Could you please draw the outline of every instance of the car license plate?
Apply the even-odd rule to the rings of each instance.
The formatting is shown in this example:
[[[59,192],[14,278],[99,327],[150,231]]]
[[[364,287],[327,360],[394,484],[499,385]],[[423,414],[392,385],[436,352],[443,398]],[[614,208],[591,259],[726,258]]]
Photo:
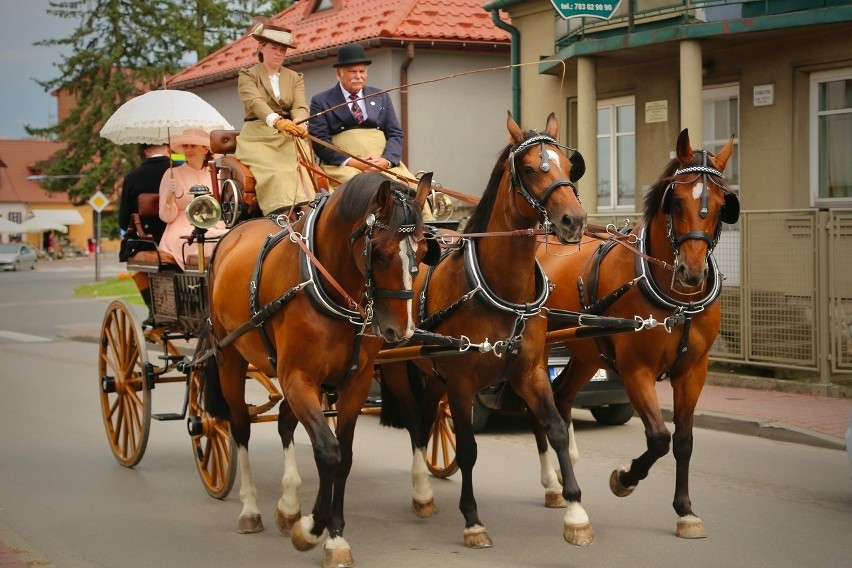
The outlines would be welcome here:
[[[550,381],[553,382],[560,373],[561,373],[565,366],[549,366],[548,369]]]
[[[598,370],[593,376],[590,380],[591,381],[606,381],[607,377],[606,370],[602,369],[598,369]]]
[[[565,366],[548,366],[549,378],[552,383],[560,373],[561,373]],[[607,377],[606,370],[600,368],[590,380],[591,381],[606,381]]]

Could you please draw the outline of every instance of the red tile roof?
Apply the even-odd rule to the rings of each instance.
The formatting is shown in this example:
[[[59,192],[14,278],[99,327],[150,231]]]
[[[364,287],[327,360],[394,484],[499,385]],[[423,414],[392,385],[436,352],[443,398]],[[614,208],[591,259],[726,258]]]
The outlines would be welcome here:
[[[313,0],[301,0],[269,21],[293,31],[296,48],[289,50],[285,64],[289,66],[302,62],[334,57],[339,46],[354,42],[370,42],[366,47],[396,42],[423,42],[432,45],[476,47],[485,46],[491,48],[495,45],[508,49],[510,37],[507,32],[496,27],[491,19],[491,14],[483,9],[484,0],[333,0],[335,8],[311,13],[317,2]],[[247,35],[180,72],[171,79],[170,86],[182,88],[229,79],[237,74],[238,69],[256,63],[256,41]]]
[[[46,190],[42,189],[37,181],[27,181],[27,177],[38,173],[34,168],[37,162],[48,158],[57,151],[62,148],[63,144],[44,140],[34,140],[28,139],[18,140],[0,139],[0,203],[20,203],[35,204],[68,203],[69,199],[67,194],[63,193],[49,194]]]

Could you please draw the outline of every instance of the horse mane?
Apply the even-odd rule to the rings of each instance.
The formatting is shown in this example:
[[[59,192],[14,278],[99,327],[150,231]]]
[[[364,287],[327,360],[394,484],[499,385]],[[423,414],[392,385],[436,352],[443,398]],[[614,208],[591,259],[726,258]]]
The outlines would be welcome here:
[[[677,159],[672,159],[668,164],[658,180],[650,187],[648,192],[644,198],[644,214],[643,218],[646,225],[649,225],[660,208],[663,197],[668,186],[673,178],[675,171],[678,169],[679,163]]]
[[[422,216],[414,198],[416,194],[409,186],[376,172],[367,172],[355,176],[346,182],[333,193],[330,202],[338,202],[335,211],[336,218],[333,222],[351,226],[357,222],[361,222],[370,213],[376,213],[377,209],[376,197],[380,186],[383,182],[390,181],[391,191],[398,191],[409,198],[406,201],[412,210],[417,212],[416,219],[416,235],[422,230]],[[382,231],[378,234],[375,244],[380,245],[383,240],[393,238],[399,227],[407,223],[405,207],[393,207],[388,218],[383,220],[388,226],[387,230]]]
[[[508,157],[513,145],[509,143],[501,152],[492,172],[486,188],[483,193],[482,197],[467,223],[463,232],[470,233],[485,232],[490,218],[493,207],[496,201],[497,191],[501,181]],[[526,138],[535,133],[528,132]]]

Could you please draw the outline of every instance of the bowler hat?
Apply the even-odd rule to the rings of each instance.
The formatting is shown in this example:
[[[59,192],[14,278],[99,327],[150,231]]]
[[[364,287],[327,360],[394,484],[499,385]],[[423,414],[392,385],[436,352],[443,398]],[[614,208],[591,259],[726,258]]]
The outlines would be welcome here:
[[[361,45],[352,43],[342,46],[338,52],[338,61],[333,66],[334,68],[361,64],[368,65],[372,63],[371,59],[366,58],[365,51]]]
[[[291,31],[285,28],[278,26],[269,24],[259,23],[252,30],[252,36],[259,41],[272,43],[291,48],[294,47],[293,42],[293,37]]]

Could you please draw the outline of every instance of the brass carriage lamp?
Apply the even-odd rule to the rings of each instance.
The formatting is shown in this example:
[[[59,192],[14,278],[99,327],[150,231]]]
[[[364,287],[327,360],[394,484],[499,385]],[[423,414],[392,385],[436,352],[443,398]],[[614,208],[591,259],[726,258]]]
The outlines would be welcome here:
[[[214,198],[210,189],[206,186],[200,184],[190,187],[189,191],[194,197],[185,210],[186,217],[195,228],[199,262],[198,267],[199,271],[204,271],[204,251],[205,235],[208,229],[216,225],[222,217],[222,209],[220,203]]]

